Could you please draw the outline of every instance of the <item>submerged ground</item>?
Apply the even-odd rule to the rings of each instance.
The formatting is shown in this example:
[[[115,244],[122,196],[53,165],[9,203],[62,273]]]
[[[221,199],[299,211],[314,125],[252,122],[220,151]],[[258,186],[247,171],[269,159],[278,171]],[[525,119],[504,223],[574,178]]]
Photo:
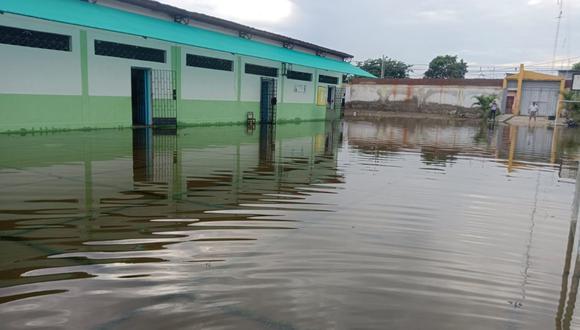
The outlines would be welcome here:
[[[575,233],[579,195],[576,184],[580,144],[580,130],[499,126],[490,127],[441,121],[391,118],[385,121],[314,122],[248,130],[244,127],[200,127],[175,130],[112,130],[0,136],[0,319],[4,328],[139,329],[149,328],[226,329],[568,329],[580,327],[575,307],[580,271]]]

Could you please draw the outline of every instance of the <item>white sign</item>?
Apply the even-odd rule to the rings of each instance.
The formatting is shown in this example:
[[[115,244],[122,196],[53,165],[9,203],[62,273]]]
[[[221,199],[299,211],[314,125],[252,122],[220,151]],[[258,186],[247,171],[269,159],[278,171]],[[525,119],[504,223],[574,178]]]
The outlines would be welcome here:
[[[302,93],[302,94],[306,93],[306,85],[295,85],[294,88],[294,92],[297,93]]]
[[[574,74],[572,80],[572,85],[571,89],[576,91],[580,90],[580,74]]]

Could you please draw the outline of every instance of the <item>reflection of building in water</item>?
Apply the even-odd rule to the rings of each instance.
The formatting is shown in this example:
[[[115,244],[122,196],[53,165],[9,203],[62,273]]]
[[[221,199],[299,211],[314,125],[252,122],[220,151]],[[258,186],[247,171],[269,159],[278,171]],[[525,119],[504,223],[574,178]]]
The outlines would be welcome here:
[[[435,163],[444,164],[448,162],[452,162],[458,153],[475,154],[486,157],[492,157],[495,149],[495,141],[486,144],[477,140],[481,128],[476,125],[455,126],[448,121],[434,120],[398,119],[376,123],[357,121],[348,123],[348,139],[351,145],[359,148],[363,151],[383,151],[392,152],[402,150],[419,152],[426,163]]]
[[[336,178],[336,164],[337,150],[340,139],[340,125],[320,122],[303,125],[282,125],[276,126],[260,125],[260,135],[246,135],[241,128],[239,134],[233,134],[224,127],[185,129],[177,131],[135,130],[133,141],[134,148],[133,159],[133,174],[137,190],[141,192],[151,189],[156,195],[171,196],[175,199],[194,197],[197,205],[191,204],[184,208],[190,212],[195,210],[204,211],[222,208],[226,205],[234,207],[242,201],[249,202],[258,200],[261,193],[294,192],[297,186],[320,182],[340,182]],[[317,128],[314,132],[303,128]],[[183,211],[183,205],[178,208]]]
[[[512,160],[531,162],[542,162],[547,163],[552,162],[553,152],[554,147],[553,142],[555,130],[551,128],[537,127],[498,126],[497,129],[501,142],[498,149],[498,158]]]
[[[566,141],[575,139],[573,132],[556,128],[532,127],[521,127],[502,125],[486,127],[474,124],[457,126],[441,120],[391,119],[387,121],[377,122],[352,121],[348,123],[348,139],[351,145],[359,148],[363,153],[392,152],[402,150],[420,152],[423,161],[428,164],[442,164],[451,163],[459,156],[475,156],[505,160],[509,171],[522,166],[532,166],[536,163],[559,163],[562,152],[562,145],[566,145]],[[574,141],[570,144],[574,146],[579,145]]]
[[[260,132],[259,137],[259,155],[260,163],[264,170],[272,170],[272,166],[274,158],[275,152],[276,141],[275,132],[275,125],[266,125],[264,124],[259,127]]]
[[[230,221],[250,219],[258,213],[250,205],[275,203],[279,200],[301,200],[308,194],[303,188],[313,184],[338,183],[344,181],[337,171],[337,153],[341,126],[331,126],[322,121],[292,125],[277,125],[276,135],[265,136],[267,143],[262,143],[258,135],[248,136],[244,127],[198,127],[181,129],[177,131],[129,130],[112,130],[19,136],[1,145],[12,157],[0,159],[0,168],[31,169],[44,180],[34,183],[34,202],[16,200],[9,207],[19,213],[0,213],[0,218],[30,221],[51,221],[52,225],[39,229],[17,229],[20,237],[39,234],[39,230],[47,237],[71,237],[70,243],[80,246],[86,241],[151,238],[153,233],[179,230],[180,223],[169,225],[151,219],[195,219],[198,230],[204,229],[203,222],[219,220]],[[51,240],[35,240],[26,244],[24,240],[11,242],[7,249],[17,251],[26,250],[31,261],[49,254],[56,254],[72,250]],[[74,260],[56,259],[51,261],[56,266],[76,265]],[[58,210],[59,214],[47,219],[46,211],[50,206]],[[14,182],[23,182],[30,172],[14,175]],[[20,269],[26,272],[28,263],[23,262]],[[256,235],[249,226],[246,236]],[[211,213],[218,210],[232,212],[225,214]],[[189,222],[183,222],[183,227],[190,230]],[[18,273],[14,273],[14,281],[19,280]],[[8,264],[16,261],[6,259]]]
[[[169,128],[167,129],[155,129],[142,128],[133,130],[133,176],[135,181],[142,182],[146,182],[169,183],[178,165],[177,140],[177,130]]]

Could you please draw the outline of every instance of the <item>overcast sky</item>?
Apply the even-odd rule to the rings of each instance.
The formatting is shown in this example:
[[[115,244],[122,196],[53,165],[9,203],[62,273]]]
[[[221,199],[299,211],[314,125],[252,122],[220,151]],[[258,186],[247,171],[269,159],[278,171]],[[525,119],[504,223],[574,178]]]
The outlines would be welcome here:
[[[436,55],[447,54],[458,55],[474,67],[481,65],[495,65],[525,63],[549,66],[551,61],[556,31],[556,18],[559,8],[556,0],[356,0],[160,0],[167,3],[186,9],[224,18],[353,54],[357,60],[380,56],[381,54],[413,64],[426,64]],[[561,58],[576,57],[571,62],[580,61],[580,0],[564,0],[564,9],[557,55]]]

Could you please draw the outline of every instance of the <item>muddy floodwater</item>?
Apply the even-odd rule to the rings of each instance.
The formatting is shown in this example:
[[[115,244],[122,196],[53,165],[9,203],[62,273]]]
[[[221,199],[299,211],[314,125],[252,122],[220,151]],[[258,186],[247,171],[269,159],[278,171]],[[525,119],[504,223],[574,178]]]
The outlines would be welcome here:
[[[383,121],[314,122],[247,129],[242,126],[206,127],[157,130],[110,130],[0,135],[0,329],[537,329],[580,329],[580,317],[576,305],[580,274],[576,229],[580,192],[577,182],[580,153],[580,130],[497,126],[414,119],[390,119]]]

